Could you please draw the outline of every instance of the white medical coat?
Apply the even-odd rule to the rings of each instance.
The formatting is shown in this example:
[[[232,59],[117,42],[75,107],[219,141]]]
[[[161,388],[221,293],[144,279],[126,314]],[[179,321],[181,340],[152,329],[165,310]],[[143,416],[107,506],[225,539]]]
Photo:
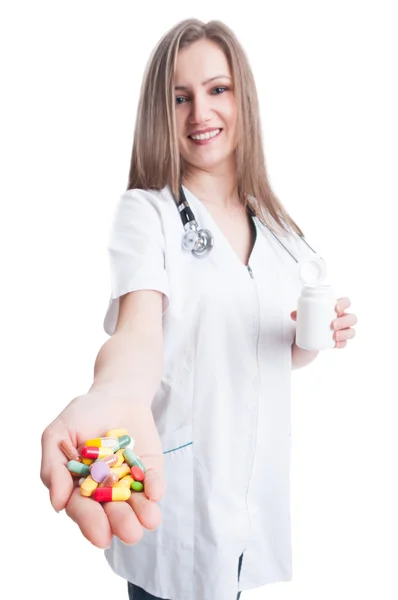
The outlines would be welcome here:
[[[114,572],[158,597],[170,600],[235,600],[238,591],[253,588],[274,582],[291,580],[292,572],[289,477],[291,442],[290,413],[291,347],[294,340],[295,324],[290,318],[301,289],[296,262],[255,216],[256,239],[249,261],[253,276],[237,256],[203,204],[185,187],[185,193],[200,226],[209,229],[214,237],[214,248],[207,257],[199,259],[181,248],[183,226],[170,190],[167,186],[161,191],[129,190],[121,195],[111,230],[109,249],[111,269],[111,299],[104,323],[105,331],[112,335],[116,323],[119,297],[127,292],[144,289],[160,290],[163,294],[164,372],[152,408],[165,453],[166,494],[159,503],[164,520],[156,531],[146,531],[137,546],[127,546],[115,537],[105,556]],[[296,234],[278,236],[297,259],[312,252]],[[243,552],[243,563],[238,584],[238,559]]]

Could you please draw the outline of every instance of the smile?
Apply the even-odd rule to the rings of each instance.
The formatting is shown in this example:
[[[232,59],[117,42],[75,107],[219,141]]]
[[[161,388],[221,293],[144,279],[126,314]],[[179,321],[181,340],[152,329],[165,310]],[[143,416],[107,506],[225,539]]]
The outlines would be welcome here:
[[[201,134],[188,136],[189,138],[190,139],[196,143],[207,142],[218,136],[221,133],[222,129],[213,129],[215,130],[211,131]]]

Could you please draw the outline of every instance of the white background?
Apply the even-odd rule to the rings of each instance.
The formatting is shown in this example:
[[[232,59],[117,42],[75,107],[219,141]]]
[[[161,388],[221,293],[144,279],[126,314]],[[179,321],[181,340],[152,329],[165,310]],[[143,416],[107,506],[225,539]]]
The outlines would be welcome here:
[[[182,18],[222,19],[235,31],[247,52],[255,74],[260,97],[267,164],[272,188],[304,231],[310,244],[325,258],[337,297],[347,295],[358,318],[357,335],[344,350],[325,350],[312,365],[293,373],[293,424],[292,495],[294,582],[271,585],[244,593],[244,600],[330,599],[368,596],[388,600],[398,598],[397,444],[397,361],[396,292],[397,254],[394,242],[397,195],[397,24],[393,2],[246,0],[241,4],[208,2],[62,1],[12,2],[2,4],[0,16],[1,86],[1,303],[2,461],[1,524],[3,558],[0,596],[10,598],[64,599],[93,597],[127,598],[125,582],[111,572],[100,551],[91,546],[64,513],[56,514],[49,504],[47,491],[39,480],[40,438],[43,429],[73,397],[88,390],[96,354],[106,337],[101,326],[110,294],[106,242],[114,206],[127,184],[135,114],[142,74],[150,52],[162,34]]]

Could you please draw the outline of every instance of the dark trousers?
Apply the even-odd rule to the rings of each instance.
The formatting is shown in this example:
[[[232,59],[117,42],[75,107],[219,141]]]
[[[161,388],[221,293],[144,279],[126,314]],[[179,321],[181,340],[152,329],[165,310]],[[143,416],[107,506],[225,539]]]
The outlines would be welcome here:
[[[147,592],[141,588],[129,582],[128,583],[128,588],[129,600],[167,600],[158,598]],[[239,557],[238,570],[238,582],[239,580],[243,557],[243,554]],[[241,592],[239,592],[237,596],[237,600],[240,598]]]

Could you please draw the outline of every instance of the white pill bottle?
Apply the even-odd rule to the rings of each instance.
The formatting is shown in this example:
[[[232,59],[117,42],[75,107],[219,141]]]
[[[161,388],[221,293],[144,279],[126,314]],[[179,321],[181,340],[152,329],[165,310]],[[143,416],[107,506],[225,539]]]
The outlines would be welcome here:
[[[324,283],[326,276],[326,264],[319,255],[315,254],[311,257],[299,261],[299,274],[303,287],[297,302],[296,335],[295,342],[301,349],[316,351],[334,348],[335,342],[333,335],[332,322],[337,316],[335,309],[336,299],[332,287]]]

